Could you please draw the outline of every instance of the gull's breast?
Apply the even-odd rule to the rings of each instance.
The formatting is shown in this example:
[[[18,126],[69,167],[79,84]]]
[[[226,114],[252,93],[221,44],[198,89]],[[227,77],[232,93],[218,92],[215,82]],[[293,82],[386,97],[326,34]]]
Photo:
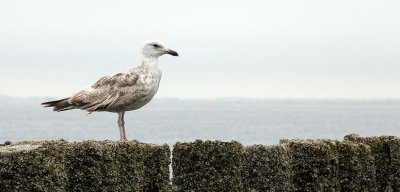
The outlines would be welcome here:
[[[157,92],[161,78],[161,71],[153,71],[146,74],[142,74],[139,78],[135,87],[132,93],[132,95],[130,95],[129,103],[126,103],[125,107],[127,111],[134,110],[138,109],[142,107],[152,100],[152,99]]]

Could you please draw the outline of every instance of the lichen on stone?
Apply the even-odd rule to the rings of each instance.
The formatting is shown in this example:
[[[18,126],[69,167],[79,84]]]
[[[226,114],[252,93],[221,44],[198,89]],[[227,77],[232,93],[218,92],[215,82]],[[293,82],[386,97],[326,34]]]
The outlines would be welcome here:
[[[36,149],[40,147],[42,145],[34,145],[26,144],[24,145],[12,145],[0,146],[0,153],[9,153],[23,151],[27,151]]]
[[[205,141],[198,140],[188,143],[181,143],[179,142],[174,145],[172,165],[173,169],[173,183],[175,186],[177,191],[224,191],[243,192],[242,173],[244,148],[241,144],[235,141],[230,142],[212,141]]]

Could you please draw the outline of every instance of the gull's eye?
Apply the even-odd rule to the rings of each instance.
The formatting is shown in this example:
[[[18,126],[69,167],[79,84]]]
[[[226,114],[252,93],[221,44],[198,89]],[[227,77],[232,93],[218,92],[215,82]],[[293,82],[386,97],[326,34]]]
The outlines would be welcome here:
[[[161,46],[157,44],[153,44],[154,49],[155,48],[159,48]]]

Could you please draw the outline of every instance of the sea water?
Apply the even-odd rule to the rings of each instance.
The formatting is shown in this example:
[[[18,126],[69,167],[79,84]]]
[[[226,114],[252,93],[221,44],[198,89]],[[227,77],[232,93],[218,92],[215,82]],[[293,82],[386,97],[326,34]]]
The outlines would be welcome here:
[[[396,100],[307,100],[285,99],[223,99],[201,100],[173,99],[155,99],[144,107],[136,111],[126,112],[125,117],[127,138],[138,140],[142,142],[160,144],[166,143],[172,145],[178,141],[192,141],[200,139],[230,141],[235,140],[247,145],[256,144],[277,144],[279,140],[285,138],[314,139],[318,138],[341,139],[347,134],[356,133],[365,136],[390,135],[400,136],[400,101]],[[118,140],[117,114],[105,112],[94,113],[87,116],[84,111],[74,110],[62,112],[54,112],[48,108],[43,108],[40,103],[50,99],[34,98],[17,98],[5,97],[0,100],[0,142],[7,141],[57,139],[65,139],[70,141],[93,140]]]

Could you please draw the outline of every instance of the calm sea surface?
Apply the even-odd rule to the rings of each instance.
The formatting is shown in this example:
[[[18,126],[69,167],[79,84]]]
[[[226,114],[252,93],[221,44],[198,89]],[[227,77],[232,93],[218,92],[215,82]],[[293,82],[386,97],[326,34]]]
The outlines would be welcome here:
[[[243,99],[219,100],[190,100],[168,99],[155,99],[150,104],[139,110],[126,113],[125,118],[128,139],[136,139],[140,141],[159,144],[166,143],[171,145],[178,141],[192,141],[196,139],[204,139],[228,141],[236,140],[246,145],[257,144],[277,144],[281,138],[297,138],[306,139],[321,138],[342,139],[344,135],[351,133],[357,133],[364,136],[385,135],[391,135],[400,136],[400,101],[386,100],[377,101],[353,100],[247,100]],[[90,140],[90,139],[101,140],[110,139],[116,141],[119,137],[117,125],[117,114],[104,112],[87,115],[84,111],[76,110],[56,113],[47,108],[43,108],[38,104],[47,99],[26,99],[5,97],[0,100],[0,142],[23,140],[64,139],[71,141]]]

